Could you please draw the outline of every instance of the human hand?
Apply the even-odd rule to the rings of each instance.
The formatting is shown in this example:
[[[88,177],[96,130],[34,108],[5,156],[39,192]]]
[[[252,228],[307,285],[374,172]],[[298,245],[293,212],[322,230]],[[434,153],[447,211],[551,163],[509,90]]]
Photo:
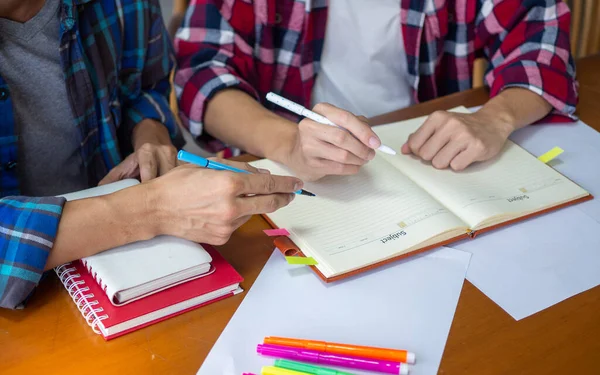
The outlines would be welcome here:
[[[253,174],[246,174],[206,169],[189,164],[177,167],[165,175],[146,184],[147,192],[147,204],[154,216],[158,226],[158,233],[171,235],[199,242],[221,245],[227,242],[233,232],[249,219],[253,215],[273,212],[289,204],[295,196],[294,192],[302,188],[303,184],[298,178],[270,175],[268,171],[258,170],[244,163],[218,160],[220,162],[253,172]]]
[[[313,111],[323,115],[337,125],[346,129],[318,123],[309,119],[303,119],[299,124],[286,164],[301,178],[311,181],[317,180],[327,175],[349,175],[357,173],[362,166],[375,157],[375,149],[381,145],[380,139],[372,130],[363,116],[356,116],[351,113],[326,103],[320,103],[314,106]]]
[[[412,154],[426,161],[430,161],[435,168],[442,169],[449,167],[456,171],[462,170],[474,162],[487,160],[498,154],[514,128],[509,122],[504,120],[499,116],[494,116],[481,110],[472,114],[437,111],[431,114],[425,122],[415,133],[411,134],[401,150],[403,154]]]
[[[99,185],[115,182],[127,178],[139,178],[144,182],[165,174],[176,166],[177,160],[176,158],[177,152],[171,141],[167,128],[163,124],[151,119],[146,119],[137,124],[132,133],[134,152],[113,169],[100,181]]]

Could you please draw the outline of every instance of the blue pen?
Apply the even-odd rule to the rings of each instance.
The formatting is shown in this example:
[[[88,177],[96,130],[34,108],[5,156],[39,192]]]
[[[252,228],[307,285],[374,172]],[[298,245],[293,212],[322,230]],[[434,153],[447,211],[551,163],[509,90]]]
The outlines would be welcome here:
[[[240,169],[224,164],[220,163],[204,158],[200,156],[189,153],[183,150],[180,150],[177,156],[178,160],[189,163],[197,165],[201,167],[207,168],[215,170],[222,170],[240,173],[248,174],[252,173],[246,170]],[[295,192],[295,194],[301,195],[312,196],[316,195],[305,190],[302,189]]]

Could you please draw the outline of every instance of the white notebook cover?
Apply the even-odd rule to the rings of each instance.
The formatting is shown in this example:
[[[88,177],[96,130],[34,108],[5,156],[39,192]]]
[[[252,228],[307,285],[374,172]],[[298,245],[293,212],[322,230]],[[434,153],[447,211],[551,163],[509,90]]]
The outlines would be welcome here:
[[[122,305],[157,292],[193,279],[211,274],[210,265],[212,259],[202,246],[193,242],[169,236],[161,236],[150,240],[137,242],[110,250],[82,259],[83,263],[106,293],[113,305]],[[121,303],[117,302],[117,293],[141,286],[149,283],[147,292],[136,296]],[[164,279],[179,272],[180,277],[165,284]]]

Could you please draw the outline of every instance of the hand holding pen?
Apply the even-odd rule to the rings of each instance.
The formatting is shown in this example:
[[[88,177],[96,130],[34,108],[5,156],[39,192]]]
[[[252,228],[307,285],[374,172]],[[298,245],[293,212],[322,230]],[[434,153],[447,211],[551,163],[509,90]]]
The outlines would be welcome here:
[[[227,242],[233,232],[242,225],[253,215],[273,212],[289,204],[303,187],[303,181],[293,177],[271,175],[267,171],[259,170],[245,163],[226,161],[218,162],[211,160],[211,162],[244,171],[244,173],[229,173],[211,168],[200,168],[192,163],[179,166],[162,176],[140,185],[138,194],[131,199],[139,198],[152,210],[151,214],[144,217],[148,223],[143,228],[143,232],[151,238],[157,235],[170,235],[202,243],[221,245]]]
[[[292,168],[298,175],[308,180],[316,180],[327,175],[349,175],[357,173],[361,166],[374,158],[376,149],[389,154],[396,154],[394,150],[382,144],[379,138],[366,122],[364,117],[359,117],[329,104],[321,103],[316,105],[313,112],[300,105],[273,93],[269,93],[266,98],[269,101],[290,111],[306,118],[298,124],[298,131],[294,146],[290,153],[290,159],[286,164]]]
[[[246,169],[238,168],[228,164],[218,162],[214,160],[207,159],[203,157],[187,152],[183,150],[180,150],[177,155],[177,160],[184,162],[194,164],[201,167],[210,169],[215,170],[219,170],[245,174],[252,174],[252,172]],[[294,193],[298,195],[314,196],[316,195],[303,189],[297,189]],[[267,173],[269,171],[264,171]]]

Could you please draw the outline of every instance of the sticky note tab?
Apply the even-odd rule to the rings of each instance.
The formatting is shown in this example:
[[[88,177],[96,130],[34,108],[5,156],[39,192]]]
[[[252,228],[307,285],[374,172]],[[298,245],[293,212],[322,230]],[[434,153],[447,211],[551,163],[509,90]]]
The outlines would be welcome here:
[[[271,237],[274,236],[289,236],[289,232],[284,228],[279,228],[281,229],[275,229],[265,230],[263,231],[266,235]]]
[[[318,265],[318,263],[314,258],[310,257],[289,256],[285,256],[286,260],[288,264],[299,265]]]
[[[559,147],[555,147],[549,151],[538,157],[538,159],[544,163],[548,163],[549,162],[564,152],[564,150]]]

